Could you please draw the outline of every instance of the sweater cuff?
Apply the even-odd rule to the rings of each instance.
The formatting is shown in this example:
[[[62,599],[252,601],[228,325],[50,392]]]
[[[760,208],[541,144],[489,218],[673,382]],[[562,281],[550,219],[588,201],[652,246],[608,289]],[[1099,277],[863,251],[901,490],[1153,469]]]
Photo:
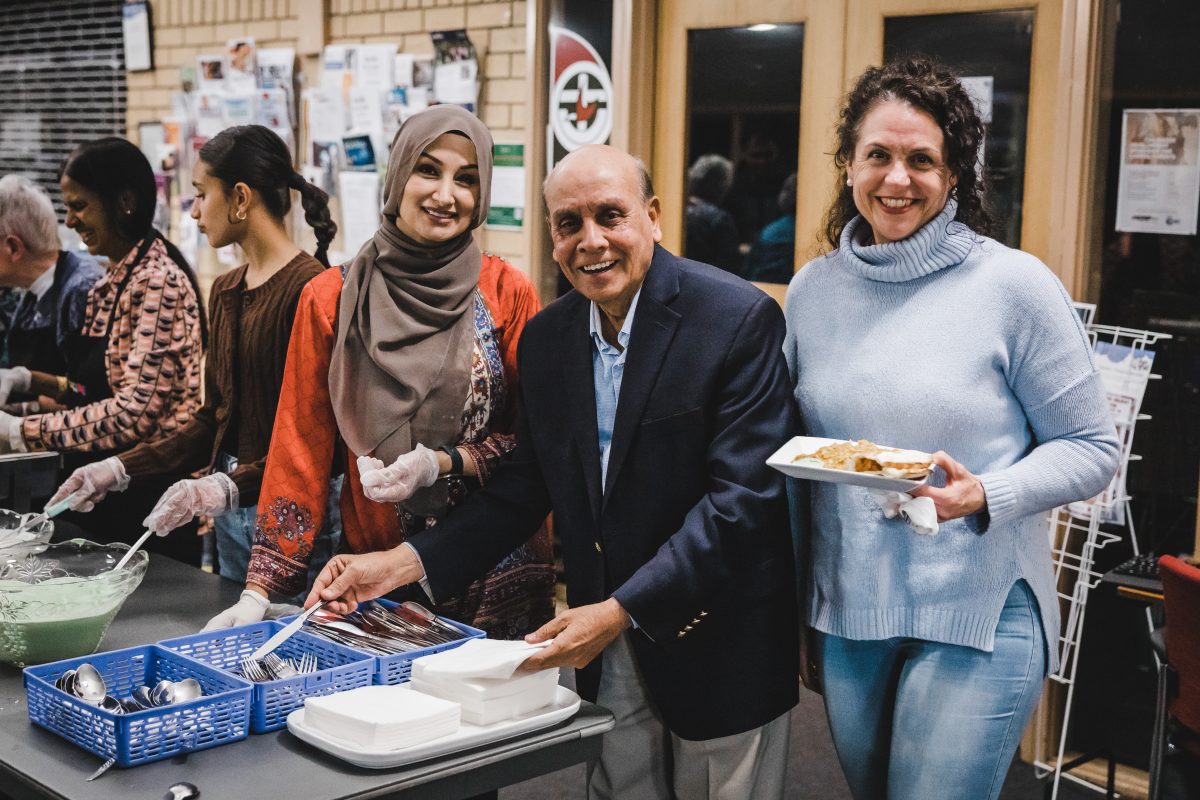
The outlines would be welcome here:
[[[995,472],[977,476],[985,493],[985,507],[988,518],[988,527],[997,526],[1002,526],[1014,520],[1019,516],[1016,493],[1009,478],[1001,472]]]
[[[29,451],[33,452],[46,450],[48,449],[42,441],[40,427],[41,415],[35,415],[22,418],[20,431],[22,436]]]
[[[290,559],[259,545],[255,545],[252,549],[246,582],[260,585],[272,592],[286,596],[295,596],[305,588],[308,569],[307,565]]]

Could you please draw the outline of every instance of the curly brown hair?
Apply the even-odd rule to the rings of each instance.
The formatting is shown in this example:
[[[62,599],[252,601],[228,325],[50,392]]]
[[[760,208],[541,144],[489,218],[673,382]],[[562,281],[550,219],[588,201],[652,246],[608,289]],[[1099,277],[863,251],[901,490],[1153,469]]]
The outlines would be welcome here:
[[[984,235],[990,230],[991,220],[984,204],[984,185],[976,170],[977,155],[984,135],[984,128],[973,102],[954,71],[934,59],[924,56],[908,56],[865,70],[848,94],[840,114],[834,162],[838,170],[836,196],[826,215],[823,234],[826,242],[834,249],[838,248],[842,230],[858,213],[850,187],[846,185],[846,168],[852,161],[859,131],[866,115],[883,101],[899,100],[930,115],[938,125],[944,137],[945,162],[955,182],[950,194],[958,203],[955,219]]]

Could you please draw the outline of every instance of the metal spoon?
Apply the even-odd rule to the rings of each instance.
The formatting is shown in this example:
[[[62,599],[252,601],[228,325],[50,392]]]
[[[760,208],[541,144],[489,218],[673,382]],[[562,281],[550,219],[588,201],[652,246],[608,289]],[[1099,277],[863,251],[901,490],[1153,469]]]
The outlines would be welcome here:
[[[171,681],[163,679],[150,691],[150,697],[154,706],[161,706],[170,705],[173,701],[173,689],[174,685]]]
[[[83,663],[77,668],[74,676],[72,689],[75,696],[92,705],[100,705],[107,693],[107,688],[104,680],[98,670],[88,663]]]
[[[130,698],[144,710],[154,707],[155,704],[151,697],[149,688],[145,686],[139,686],[132,690]]]
[[[167,794],[163,795],[163,800],[193,800],[200,797],[200,792],[195,785],[185,782],[180,782],[169,787]]]
[[[110,695],[106,695],[99,704],[100,708],[118,715],[125,713],[125,707],[121,701]]]
[[[73,669],[68,669],[60,675],[54,684],[56,688],[69,694],[74,694],[74,678],[76,671]]]
[[[174,703],[182,703],[197,699],[203,695],[203,691],[199,682],[193,678],[188,678],[174,683],[172,693]]]

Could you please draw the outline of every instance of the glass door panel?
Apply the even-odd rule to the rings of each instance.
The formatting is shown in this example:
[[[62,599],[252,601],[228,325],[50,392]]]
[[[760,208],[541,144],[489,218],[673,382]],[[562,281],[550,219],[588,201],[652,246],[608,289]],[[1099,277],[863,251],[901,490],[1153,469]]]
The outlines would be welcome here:
[[[936,58],[959,72],[972,92],[986,129],[982,166],[986,179],[986,202],[995,222],[991,235],[1010,246],[1019,247],[1022,221],[1034,15],[1033,10],[1028,10],[886,17],[884,21],[884,60],[908,54],[923,54]]]
[[[688,31],[688,98],[685,148],[687,168],[682,191],[686,200],[684,254],[755,281],[787,283],[794,270],[796,196],[795,181],[799,136],[804,24],[759,24],[725,28],[692,29]]]

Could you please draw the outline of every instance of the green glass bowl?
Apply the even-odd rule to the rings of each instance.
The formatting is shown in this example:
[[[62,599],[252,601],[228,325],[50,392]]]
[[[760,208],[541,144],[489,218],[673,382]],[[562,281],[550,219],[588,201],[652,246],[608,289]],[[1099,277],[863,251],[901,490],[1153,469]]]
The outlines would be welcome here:
[[[139,585],[148,566],[149,556],[144,550],[136,553],[119,572],[112,569],[130,546],[126,544],[101,544],[81,539],[66,542],[0,551],[0,662],[22,666],[90,654],[96,651],[110,624],[126,599]]]

